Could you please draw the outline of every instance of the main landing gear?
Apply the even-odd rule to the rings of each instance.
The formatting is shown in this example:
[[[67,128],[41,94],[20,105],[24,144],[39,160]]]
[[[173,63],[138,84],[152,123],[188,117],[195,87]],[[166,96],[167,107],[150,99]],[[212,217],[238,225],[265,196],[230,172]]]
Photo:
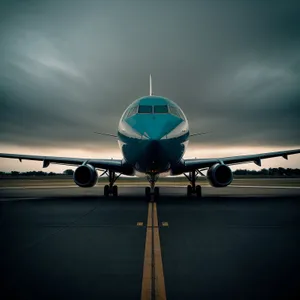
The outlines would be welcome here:
[[[189,172],[189,175],[184,174],[189,181],[190,183],[191,184],[187,186],[187,196],[190,197],[193,195],[195,195],[200,198],[201,196],[202,198],[202,189],[200,185],[196,185],[196,181],[197,177],[196,171],[191,171],[193,172]],[[198,174],[198,171],[197,172]]]
[[[155,200],[156,199],[158,198],[160,193],[159,191],[159,187],[155,187],[155,183],[157,179],[157,176],[155,175],[150,175],[148,178],[149,184],[150,182],[150,187],[146,187],[145,190],[145,195],[147,199],[151,199],[151,196],[153,196]]]
[[[115,173],[115,172],[109,170],[108,172],[109,184],[104,186],[104,196],[107,196],[112,195],[116,197],[118,196],[118,186],[114,184],[118,178],[119,178],[121,174],[120,173],[117,177]],[[107,174],[107,170],[105,173]]]

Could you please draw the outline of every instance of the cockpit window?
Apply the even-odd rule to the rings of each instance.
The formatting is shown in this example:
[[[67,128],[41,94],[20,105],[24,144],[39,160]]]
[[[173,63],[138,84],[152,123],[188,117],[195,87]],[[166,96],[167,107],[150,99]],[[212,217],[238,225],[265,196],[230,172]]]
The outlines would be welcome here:
[[[184,120],[184,117],[181,112],[177,107],[173,106],[169,106],[169,112],[179,118],[183,120]]]
[[[154,108],[154,113],[158,114],[159,113],[168,113],[168,106],[166,105],[155,105]]]
[[[129,110],[126,117],[129,118],[137,113],[137,108],[139,107],[136,106],[134,107],[133,107],[130,109]]]
[[[138,111],[138,113],[152,113],[152,106],[148,105],[140,105]]]

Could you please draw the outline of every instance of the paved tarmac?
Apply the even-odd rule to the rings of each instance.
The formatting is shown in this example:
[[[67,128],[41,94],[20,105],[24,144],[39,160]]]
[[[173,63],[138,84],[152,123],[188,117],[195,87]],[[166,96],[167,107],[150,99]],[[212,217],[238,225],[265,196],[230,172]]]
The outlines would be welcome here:
[[[144,197],[144,188],[120,187],[120,198],[106,198],[102,196],[102,188],[96,187],[91,189],[69,188],[0,189],[0,299],[140,299],[142,284],[148,205]],[[204,197],[200,200],[185,198],[185,188],[161,187],[161,197],[157,203],[159,231],[166,295],[167,299],[300,299],[300,188],[270,188],[230,187],[223,189],[203,188]]]

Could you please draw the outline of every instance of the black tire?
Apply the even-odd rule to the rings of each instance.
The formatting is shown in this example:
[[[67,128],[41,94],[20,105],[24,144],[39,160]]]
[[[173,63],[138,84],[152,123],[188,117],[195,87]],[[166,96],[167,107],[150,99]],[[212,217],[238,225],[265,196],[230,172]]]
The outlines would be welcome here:
[[[197,185],[196,188],[196,195],[198,198],[202,197],[202,189],[200,185]]]
[[[109,185],[105,185],[104,188],[104,196],[107,197],[109,196]]]
[[[145,190],[145,195],[146,197],[150,197],[151,190],[150,187],[146,187]]]
[[[159,196],[159,187],[155,187],[154,190],[154,197],[156,200]]]
[[[116,185],[115,184],[112,188],[112,193],[114,197],[117,197],[118,195],[118,186]]]
[[[187,196],[190,197],[192,196],[192,187],[193,186],[189,185],[187,187]]]

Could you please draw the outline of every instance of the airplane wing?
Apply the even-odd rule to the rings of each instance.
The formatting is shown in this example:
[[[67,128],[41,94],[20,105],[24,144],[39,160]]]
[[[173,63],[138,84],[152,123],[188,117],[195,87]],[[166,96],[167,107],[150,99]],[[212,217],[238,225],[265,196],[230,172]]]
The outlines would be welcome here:
[[[43,161],[43,168],[48,167],[50,163],[58,164],[75,166],[85,164],[91,165],[96,168],[101,169],[114,171],[120,173],[127,175],[133,175],[133,170],[132,166],[128,165],[124,160],[106,159],[100,159],[78,158],[60,157],[44,156],[30,155],[14,154],[0,153],[0,157],[4,158],[19,159],[20,161],[25,160]]]
[[[300,153],[300,149],[293,149],[295,150],[290,150],[273,152],[263,153],[251,155],[247,155],[228,157],[218,158],[196,159],[189,159],[183,160],[183,165],[177,167],[180,169],[176,173],[182,168],[182,173],[192,171],[198,169],[203,169],[208,168],[217,163],[229,165],[239,164],[244,163],[254,162],[256,165],[261,166],[261,160],[264,159],[283,156],[282,157],[288,160],[288,155],[296,154]]]

